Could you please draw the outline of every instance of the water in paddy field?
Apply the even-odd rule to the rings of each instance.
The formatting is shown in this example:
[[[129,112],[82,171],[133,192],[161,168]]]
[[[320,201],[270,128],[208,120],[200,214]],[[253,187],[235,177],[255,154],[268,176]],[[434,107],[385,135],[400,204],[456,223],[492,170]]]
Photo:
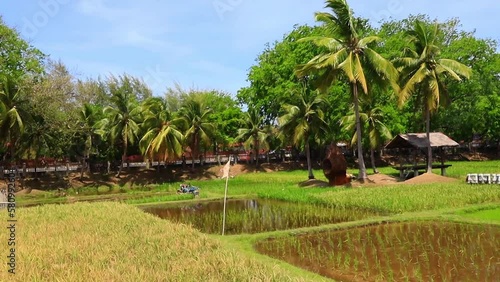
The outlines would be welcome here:
[[[411,222],[403,223],[384,224],[355,228],[264,240],[257,243],[255,247],[259,252],[339,281],[499,281],[500,273],[500,227],[493,225],[477,225],[446,222]]]
[[[299,228],[334,223],[353,221],[376,215],[364,210],[342,209],[317,205],[284,202],[272,200],[256,199],[240,199],[238,200],[228,200],[226,210],[226,221],[225,234],[255,233]],[[220,234],[222,230],[223,206],[223,200],[218,201],[202,202],[177,205],[169,205],[143,208],[147,212],[156,215],[162,218],[181,223],[189,224],[205,233]]]

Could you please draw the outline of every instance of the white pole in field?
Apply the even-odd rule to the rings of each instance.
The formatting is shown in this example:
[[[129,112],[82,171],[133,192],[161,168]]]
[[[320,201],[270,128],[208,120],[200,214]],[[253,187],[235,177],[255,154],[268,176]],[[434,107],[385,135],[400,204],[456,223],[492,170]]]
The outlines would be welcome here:
[[[223,216],[222,231],[222,235],[224,235],[225,230],[226,212],[227,193],[228,187],[229,174],[230,164],[230,159],[229,159],[223,170],[224,174],[223,175],[223,179],[224,177],[226,178],[225,191],[224,199]]]

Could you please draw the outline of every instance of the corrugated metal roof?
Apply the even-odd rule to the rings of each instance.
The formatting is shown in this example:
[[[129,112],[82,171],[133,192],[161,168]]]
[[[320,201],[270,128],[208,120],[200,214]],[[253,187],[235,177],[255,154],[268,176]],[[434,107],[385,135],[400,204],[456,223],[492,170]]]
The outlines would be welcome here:
[[[388,143],[385,148],[389,149],[394,148],[426,148],[428,143],[426,133],[408,133],[406,134],[400,134]],[[459,146],[459,144],[446,135],[440,132],[430,132],[430,139],[431,147],[452,147]]]

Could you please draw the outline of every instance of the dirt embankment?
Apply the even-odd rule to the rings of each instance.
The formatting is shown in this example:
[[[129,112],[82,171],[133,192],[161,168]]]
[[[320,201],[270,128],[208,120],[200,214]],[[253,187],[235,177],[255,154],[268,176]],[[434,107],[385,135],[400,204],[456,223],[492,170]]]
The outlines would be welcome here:
[[[182,167],[179,166],[162,168],[161,170],[151,169],[143,169],[131,168],[130,170],[124,169],[120,177],[116,177],[114,171],[112,174],[96,173],[84,173],[83,178],[80,178],[80,172],[70,172],[67,176],[65,172],[51,173],[39,173],[35,179],[33,175],[29,175],[23,181],[19,180],[15,182],[17,189],[24,188],[23,192],[53,190],[60,188],[76,188],[96,186],[110,186],[119,185],[121,186],[128,185],[136,186],[172,182],[194,180],[205,180],[221,178],[223,165],[220,166],[214,166],[196,167],[192,171],[190,166]],[[245,164],[236,164],[231,166],[230,175],[233,177],[241,174],[259,172],[269,172],[285,170],[304,169],[303,164],[297,163],[289,163],[267,164],[261,164],[257,169],[253,165]],[[7,179],[0,180],[0,189],[7,189]]]
[[[138,169],[124,170],[120,177],[116,177],[114,173],[109,175],[100,173],[85,173],[83,178],[80,179],[80,173],[61,174],[57,175],[53,173],[49,174],[39,174],[37,179],[33,178],[27,178],[22,181],[17,181],[16,185],[18,189],[25,188],[21,193],[45,191],[49,190],[98,186],[112,186],[117,185],[126,186],[157,184],[161,183],[194,180],[206,180],[219,178],[223,175],[222,166],[200,167],[196,167],[193,172],[190,167],[170,167],[164,168],[159,171],[155,169]],[[405,183],[410,184],[435,183],[456,181],[456,179],[433,174],[426,173],[402,182],[398,177],[382,174],[369,175],[367,179],[364,183],[356,180],[346,186],[352,187],[373,186],[399,184]],[[305,164],[292,162],[287,163],[261,164],[257,169],[253,165],[245,164],[236,164],[231,166],[230,175],[232,177],[247,173],[264,172],[270,172],[288,170],[306,170]],[[298,183],[302,187],[327,187],[328,183],[318,179],[314,179]],[[5,179],[0,182],[0,189],[7,189],[7,180]]]

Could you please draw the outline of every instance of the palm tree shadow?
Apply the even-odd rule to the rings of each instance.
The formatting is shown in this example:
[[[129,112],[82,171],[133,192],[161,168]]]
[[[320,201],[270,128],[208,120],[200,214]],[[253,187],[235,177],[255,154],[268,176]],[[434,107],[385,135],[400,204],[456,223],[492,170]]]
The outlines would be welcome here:
[[[326,187],[332,187],[328,182],[316,179],[308,179],[310,180],[303,181],[298,183],[298,186],[301,187],[307,188]]]

